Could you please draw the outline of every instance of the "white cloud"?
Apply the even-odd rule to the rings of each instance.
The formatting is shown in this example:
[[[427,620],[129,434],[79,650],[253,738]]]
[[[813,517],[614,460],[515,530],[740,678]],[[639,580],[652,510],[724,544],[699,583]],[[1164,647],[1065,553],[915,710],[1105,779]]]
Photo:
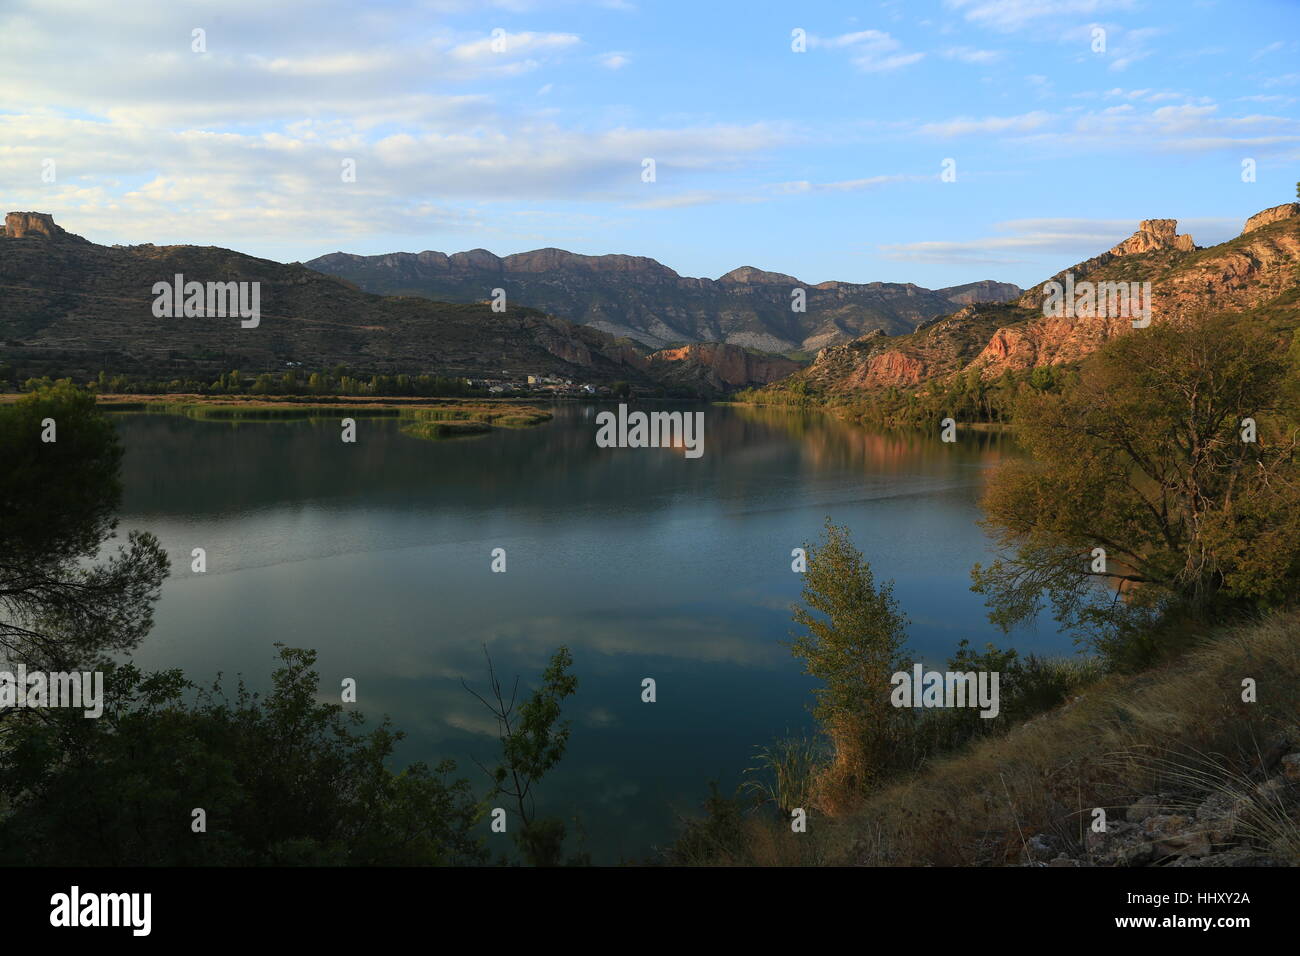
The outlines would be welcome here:
[[[541,53],[569,48],[582,42],[577,35],[564,33],[533,33],[529,32],[513,34],[504,31],[499,37],[489,36],[454,46],[445,54],[462,65],[473,63],[483,65],[494,65],[498,62],[523,55],[531,57]]]
[[[1136,231],[1139,221],[1130,219],[1034,218],[1000,221],[993,226],[996,235],[961,241],[926,241],[880,245],[883,256],[891,260],[959,265],[1005,265],[1040,262],[1045,270],[1055,271],[1104,252]],[[1193,234],[1201,245],[1223,241],[1240,231],[1240,221],[1225,219],[1179,220],[1179,232]]]
[[[849,51],[851,63],[860,71],[872,73],[887,72],[902,68],[917,62],[924,57],[924,53],[901,53],[901,43],[888,33],[875,30],[865,30],[829,38],[824,38],[810,35],[808,39],[809,46],[813,48],[842,49]]]
[[[396,6],[359,8],[348,0],[224,0],[219,21],[167,0],[108,5],[90,0],[6,0],[0,8],[0,87],[6,91],[0,122],[0,171],[11,207],[49,210],[68,226],[111,241],[287,242],[302,238],[350,244],[371,235],[478,231],[510,222],[511,202],[604,202],[623,206],[648,196],[640,179],[642,158],[655,157],[662,177],[652,196],[664,203],[665,179],[681,190],[708,191],[710,183],[684,179],[731,172],[750,159],[790,140],[786,129],[759,123],[605,124],[588,115],[565,124],[563,111],[543,109],[538,100],[554,90],[554,77],[531,82],[522,96],[501,94],[513,77],[569,61],[589,74],[628,63],[630,54],[615,51],[593,61],[577,33],[543,30],[505,32],[494,50],[491,19],[470,34]],[[191,52],[191,29],[206,28],[207,53]],[[41,162],[56,160],[58,181],[42,183]],[[469,5],[427,0],[426,10],[470,9]],[[342,182],[342,161],[356,161],[356,182]],[[50,51],[77,50],[50,69]]]
[[[1029,113],[1011,116],[976,118],[961,117],[923,124],[919,128],[920,134],[947,138],[976,134],[1019,133],[1027,132],[1040,128],[1052,119],[1047,112],[1035,111]]]
[[[1250,57],[1251,61],[1257,60],[1267,55],[1282,49],[1285,44],[1281,41],[1275,41],[1259,50]]]
[[[271,133],[214,133],[191,130],[167,131],[105,120],[93,121],[47,111],[0,115],[0,178],[7,182],[10,207],[46,209],[86,230],[128,241],[232,241],[254,236],[270,241],[308,235],[315,238],[427,232],[431,227],[459,230],[479,229],[485,216],[475,203],[503,201],[628,201],[642,196],[641,159],[655,156],[662,178],[668,170],[728,170],[743,158],[785,141],[783,131],[762,125],[673,128],[623,128],[591,133],[545,124],[523,124],[507,134],[493,127],[396,132],[373,140],[348,123],[302,121],[291,131]],[[41,163],[47,157],[56,159],[59,179],[53,185],[40,182]],[[356,183],[341,182],[341,162],[356,160]]]
[[[850,192],[868,189],[885,184],[930,178],[899,175],[881,175],[872,177],[849,180],[820,183],[816,183],[806,180],[794,181],[775,184],[771,188],[775,193],[788,195],[833,192]]]
[[[953,47],[946,50],[941,54],[944,58],[974,65],[982,65],[996,62],[1001,59],[1002,55],[1001,51],[978,49],[967,47]]]
[[[1009,32],[1039,26],[1045,21],[1059,21],[1094,16],[1108,11],[1133,9],[1133,0],[945,0],[945,7],[962,13],[967,21],[998,30]]]

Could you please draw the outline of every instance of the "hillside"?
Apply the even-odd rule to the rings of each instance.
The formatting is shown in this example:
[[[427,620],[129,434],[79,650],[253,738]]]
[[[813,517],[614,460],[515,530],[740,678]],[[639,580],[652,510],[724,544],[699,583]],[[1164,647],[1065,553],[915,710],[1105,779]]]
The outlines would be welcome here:
[[[1300,618],[1282,612],[1262,621],[1205,634],[1184,658],[1142,674],[1105,676],[1057,708],[950,755],[927,762],[915,772],[872,793],[848,814],[816,817],[807,834],[793,835],[789,827],[764,815],[753,816],[696,862],[727,865],[1048,866],[1054,867],[1135,866],[1294,866],[1300,862],[1300,662],[1294,637]],[[1260,690],[1257,704],[1242,701],[1242,676],[1257,676]],[[1095,830],[1098,808],[1105,813],[1105,830]]]
[[[284,264],[220,248],[196,246],[101,246],[65,231],[45,213],[10,213],[0,240],[0,358],[26,375],[49,373],[85,377],[104,369],[161,378],[207,376],[236,367],[246,373],[280,370],[295,362],[308,369],[341,365],[375,374],[427,374],[512,379],[538,374],[595,383],[623,380],[654,389],[663,382],[704,394],[775,380],[798,367],[785,359],[759,359],[734,346],[651,358],[644,349],[600,331],[514,304],[501,314],[484,304],[435,302],[421,297],[383,297],[299,264]],[[153,285],[179,275],[190,282],[259,282],[261,319],[256,327],[243,328],[238,317],[155,317]]]
[[[1133,330],[1131,317],[1044,316],[1045,289],[1041,283],[1007,304],[973,304],[899,337],[875,333],[821,351],[811,366],[791,379],[832,394],[889,387],[908,387],[973,369],[985,380],[1036,367],[1076,363],[1113,337]],[[1290,202],[1250,217],[1239,237],[1213,247],[1197,248],[1190,236],[1176,234],[1176,220],[1146,220],[1130,239],[1093,258],[1064,270],[1044,282],[1063,282],[1068,272],[1075,282],[1151,282],[1151,322],[1178,321],[1201,309],[1252,312],[1290,328],[1300,316],[1300,204]]]
[[[505,288],[508,301],[526,305],[656,348],[698,342],[719,342],[770,352],[812,351],[878,329],[894,334],[910,333],[918,324],[949,312],[955,304],[1007,300],[1020,294],[1019,286],[987,280],[933,291],[911,284],[825,282],[813,285],[787,275],[742,266],[716,279],[684,277],[651,258],[624,255],[587,256],[550,248],[500,258],[483,249],[449,255],[433,251],[366,256],[337,252],[307,262],[311,268],[348,280],[366,291],[392,295],[418,295],[454,303],[487,300],[493,288]],[[806,312],[792,311],[792,291],[798,287],[806,291]]]

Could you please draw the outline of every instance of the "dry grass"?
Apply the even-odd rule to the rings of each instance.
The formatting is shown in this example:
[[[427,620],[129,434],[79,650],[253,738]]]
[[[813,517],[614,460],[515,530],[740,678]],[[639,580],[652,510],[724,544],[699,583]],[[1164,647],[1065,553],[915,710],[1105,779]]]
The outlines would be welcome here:
[[[815,818],[804,836],[768,818],[745,820],[747,843],[723,862],[756,864],[993,865],[1019,862],[1024,844],[1036,834],[1051,834],[1085,858],[1084,839],[1095,807],[1104,807],[1113,820],[1140,796],[1155,793],[1185,794],[1190,805],[1217,791],[1233,798],[1255,795],[1239,827],[1255,845],[1300,863],[1300,823],[1281,801],[1260,800],[1257,791],[1265,751],[1278,739],[1289,739],[1291,750],[1300,745],[1300,615],[1287,613],[1256,624],[1226,630],[1171,665],[1135,676],[1105,678],[1067,705],[1018,726],[1005,736],[982,740],[872,794],[848,814]],[[1242,679],[1257,681],[1257,703],[1242,702]]]

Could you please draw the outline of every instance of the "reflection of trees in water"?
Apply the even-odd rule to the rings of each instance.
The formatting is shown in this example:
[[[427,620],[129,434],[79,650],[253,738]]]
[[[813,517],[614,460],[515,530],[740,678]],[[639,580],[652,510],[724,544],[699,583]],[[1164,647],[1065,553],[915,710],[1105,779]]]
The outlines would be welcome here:
[[[487,856],[474,830],[480,810],[465,781],[451,779],[455,764],[414,764],[398,775],[386,767],[400,735],[386,721],[363,733],[361,715],[321,701],[314,652],[284,648],[271,693],[261,700],[240,686],[230,695],[217,684],[202,691],[177,670],[148,675],[114,657],[137,646],[147,633],[169,559],[149,533],[131,533],[125,545],[96,562],[114,531],[121,492],[118,471],[122,454],[115,429],[95,407],[93,396],[63,382],[0,408],[0,615],[2,670],[103,672],[102,717],[87,719],[82,706],[0,709],[0,865],[422,864],[483,862]],[[54,420],[54,442],[41,440],[49,420]],[[160,467],[187,462],[184,454]]]
[[[1016,452],[1014,441],[1007,432],[958,427],[959,442],[947,444],[940,441],[937,421],[933,433],[911,430],[877,431],[839,419],[831,412],[809,411],[766,406],[741,406],[732,408],[736,418],[785,434],[801,443],[806,462],[819,469],[861,469],[865,467],[878,474],[914,474],[920,470],[931,473],[956,465],[990,465]]]
[[[920,433],[876,433],[825,414],[766,408],[673,405],[644,408],[704,412],[704,455],[688,461],[680,449],[603,449],[595,446],[596,419],[586,406],[558,406],[552,423],[473,438],[429,442],[403,436],[392,421],[359,421],[356,444],[341,444],[337,422],[323,419],[307,423],[212,423],[164,415],[114,415],[129,447],[124,463],[127,514],[197,517],[363,497],[368,504],[408,509],[412,503],[487,512],[507,502],[514,513],[529,515],[594,505],[646,511],[662,507],[675,498],[709,498],[709,490],[735,497],[764,497],[812,470],[868,470],[881,475],[928,473],[993,463],[1014,447],[1004,435],[961,431],[956,446]]]

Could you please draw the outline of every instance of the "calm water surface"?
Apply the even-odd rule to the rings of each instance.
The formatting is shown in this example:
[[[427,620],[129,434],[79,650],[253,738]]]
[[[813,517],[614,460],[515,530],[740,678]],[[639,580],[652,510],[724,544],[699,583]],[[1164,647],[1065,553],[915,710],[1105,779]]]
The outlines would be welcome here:
[[[460,685],[462,677],[483,690],[485,643],[501,674],[535,680],[556,645],[570,646],[581,686],[566,711],[574,727],[568,754],[539,793],[539,809],[579,820],[589,852],[600,862],[646,857],[672,836],[676,815],[694,809],[713,778],[729,789],[739,781],[756,745],[812,726],[807,711],[812,683],[785,647],[802,578],[790,571],[790,549],[817,538],[826,515],[849,528],[880,579],[894,579],[917,659],[941,664],[962,637],[1050,653],[1071,650],[1050,625],[1004,637],[987,624],[980,597],[969,591],[969,567],[988,556],[989,541],[976,524],[978,497],[991,465],[1016,452],[1009,439],[968,433],[954,446],[927,436],[876,435],[818,415],[705,406],[705,455],[691,461],[668,449],[599,449],[594,445],[596,407],[564,406],[548,426],[439,443],[405,437],[392,421],[359,419],[357,444],[343,444],[337,421],[220,424],[164,415],[119,415],[116,420],[125,445],[123,529],[153,530],[174,559],[153,632],[134,656],[146,668],[180,666],[194,679],[242,673],[253,688],[268,687],[276,641],[316,648],[325,692],[348,676],[358,680],[358,708],[371,715],[389,714],[408,735],[398,753],[404,761],[453,756],[480,793],[485,782],[470,756],[489,764],[496,752],[494,721]],[[189,572],[193,547],[207,549],[208,573]],[[491,550],[507,549],[508,573],[491,573]],[[657,680],[658,702],[639,700],[644,677]]]

